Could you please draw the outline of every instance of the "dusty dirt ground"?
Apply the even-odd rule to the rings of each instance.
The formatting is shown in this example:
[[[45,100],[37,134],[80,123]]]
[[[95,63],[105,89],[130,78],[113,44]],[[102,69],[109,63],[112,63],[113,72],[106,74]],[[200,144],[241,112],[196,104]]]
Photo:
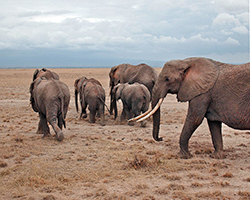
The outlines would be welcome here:
[[[250,132],[236,130],[223,126],[224,149],[227,157],[221,161],[210,157],[213,150],[210,134],[205,120],[193,135],[190,141],[190,148],[193,158],[187,160],[176,157],[179,150],[178,140],[184,122],[187,109],[187,103],[178,103],[175,96],[169,96],[165,99],[162,107],[160,136],[165,139],[161,142],[155,142],[152,138],[152,120],[147,121],[147,128],[141,128],[138,123],[132,126],[113,120],[106,110],[106,126],[100,126],[98,119],[96,124],[90,124],[87,119],[79,120],[74,103],[74,80],[82,76],[97,78],[103,85],[106,92],[106,102],[109,106],[109,81],[108,74],[110,69],[52,69],[60,75],[60,80],[64,82],[69,86],[71,94],[71,100],[66,122],[68,127],[63,130],[65,138],[61,143],[55,140],[54,133],[51,128],[52,137],[43,138],[36,133],[38,122],[38,114],[34,112],[29,104],[29,86],[31,82],[34,69],[0,69],[0,199],[27,199],[31,200],[42,199],[120,199],[138,199],[142,200],[177,199],[250,199]]]

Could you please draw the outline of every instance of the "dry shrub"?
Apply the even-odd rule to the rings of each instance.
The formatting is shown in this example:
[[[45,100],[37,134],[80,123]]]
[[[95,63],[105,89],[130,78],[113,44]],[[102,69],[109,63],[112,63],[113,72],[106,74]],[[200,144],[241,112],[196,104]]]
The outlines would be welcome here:
[[[161,195],[167,195],[169,192],[167,188],[160,188],[156,190],[155,189],[155,193]]]
[[[147,189],[149,188],[149,186],[144,184],[139,184],[141,185],[137,185],[136,188],[137,189],[144,189],[142,190]]]
[[[228,178],[232,178],[233,176],[233,174],[231,173],[225,173],[222,177]]]
[[[239,191],[238,194],[239,195],[243,197],[249,197],[246,199],[249,199],[250,197],[250,192],[246,191]]]
[[[188,174],[188,176],[191,180],[192,179],[204,180],[204,177],[198,174],[195,174],[191,173],[193,174]]]
[[[182,178],[180,176],[172,175],[171,176],[167,175],[162,175],[162,178],[164,178],[171,181],[181,180]]]
[[[201,198],[202,199],[206,198],[211,199],[219,199],[217,198],[221,197],[221,192],[220,191],[216,191],[214,192],[210,193],[212,192],[200,192],[195,195],[197,198]]]
[[[0,161],[0,167],[3,168],[7,166],[7,163],[3,161]]]
[[[250,182],[250,177],[248,178],[244,179],[248,182]]]
[[[52,195],[48,195],[44,197],[43,200],[55,200],[56,198]]]
[[[156,198],[152,196],[146,196],[145,198],[144,196],[142,200],[156,200]]]
[[[142,191],[134,190],[130,191],[129,191],[125,193],[125,196],[134,197],[132,196],[136,197],[134,196],[140,196],[144,193]]]
[[[198,188],[199,187],[203,187],[203,185],[201,183],[195,182],[191,184],[191,187]]]
[[[137,170],[144,168],[150,168],[158,166],[161,162],[159,159],[159,155],[157,154],[156,153],[152,159],[150,159],[145,155],[137,154],[139,155],[134,155],[134,156],[133,160],[128,161],[128,163],[129,164],[125,165],[125,169],[130,168]]]
[[[186,188],[182,185],[174,184],[169,184],[168,187],[169,190],[183,190]]]
[[[210,154],[214,151],[211,150],[213,149],[207,148],[203,149],[199,149],[195,151],[195,154],[199,155],[200,154]]]
[[[192,200],[192,198],[190,197],[185,193],[179,191],[175,191],[175,193],[174,191],[172,195],[173,199],[184,200]]]

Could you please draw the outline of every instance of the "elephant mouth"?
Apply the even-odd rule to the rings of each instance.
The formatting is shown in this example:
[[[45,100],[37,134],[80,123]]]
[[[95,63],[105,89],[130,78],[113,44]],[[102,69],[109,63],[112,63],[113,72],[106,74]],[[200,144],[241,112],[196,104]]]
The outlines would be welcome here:
[[[150,109],[144,113],[134,118],[130,119],[129,118],[129,122],[131,121],[135,121],[140,122],[147,119],[155,113],[160,107],[164,99],[165,98],[160,98],[158,102],[154,108],[152,110]]]

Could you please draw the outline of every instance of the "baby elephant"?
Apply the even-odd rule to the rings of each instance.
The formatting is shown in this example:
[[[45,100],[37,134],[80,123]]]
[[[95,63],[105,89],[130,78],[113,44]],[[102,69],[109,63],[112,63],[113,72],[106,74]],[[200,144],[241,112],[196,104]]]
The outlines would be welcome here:
[[[75,100],[76,110],[78,113],[78,93],[80,93],[80,101],[82,110],[80,115],[80,119],[81,117],[86,118],[87,116],[86,111],[87,105],[90,112],[90,114],[89,119],[90,123],[95,123],[95,117],[96,113],[99,115],[100,119],[100,124],[105,127],[104,116],[105,95],[105,91],[99,81],[93,78],[89,79],[85,77],[81,77],[81,78],[75,80],[74,87],[75,85]]]
[[[121,121],[125,121],[123,120],[128,119],[135,117],[147,111],[148,110],[151,96],[149,91],[145,85],[138,83],[131,84],[127,83],[121,83],[117,85],[116,85],[112,91],[115,97],[115,101],[121,99],[123,104],[123,108],[121,116]],[[146,121],[142,121],[140,126],[145,127],[146,125]],[[115,107],[115,113],[117,113],[117,107]],[[129,125],[133,125],[133,122],[129,122]]]
[[[57,141],[61,141],[65,138],[62,132],[62,126],[66,127],[65,119],[67,112],[70,100],[70,93],[67,85],[62,82],[58,80],[50,79],[48,80],[44,77],[37,78],[31,83],[29,91],[30,91],[30,100],[32,107],[34,111],[39,113],[40,121],[39,121],[37,133],[41,133],[44,137],[50,133],[49,127],[48,126],[48,122],[52,126],[56,134]]]

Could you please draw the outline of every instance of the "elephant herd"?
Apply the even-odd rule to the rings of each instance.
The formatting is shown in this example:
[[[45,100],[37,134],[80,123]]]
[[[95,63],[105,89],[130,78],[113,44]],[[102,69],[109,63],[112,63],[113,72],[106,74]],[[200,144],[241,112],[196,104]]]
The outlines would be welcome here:
[[[75,104],[77,112],[78,110],[78,93],[80,98],[81,112],[80,117],[87,118],[86,107],[90,110],[89,119],[91,123],[95,123],[95,117],[99,115],[101,125],[105,125],[104,110],[106,105],[109,112],[117,118],[117,100],[121,99],[123,105],[123,109],[121,115],[121,120],[129,119],[130,126],[136,121],[141,122],[141,126],[145,126],[147,117],[153,116],[153,138],[157,141],[163,141],[159,136],[160,124],[160,107],[165,97],[169,93],[177,95],[177,100],[183,102],[189,101],[188,111],[184,125],[182,129],[179,141],[181,158],[189,158],[192,156],[189,151],[188,146],[189,140],[194,132],[206,117],[212,139],[213,145],[215,150],[213,156],[216,158],[224,158],[222,134],[222,122],[233,129],[250,130],[250,63],[238,65],[227,64],[210,59],[198,57],[194,57],[181,60],[173,60],[166,62],[158,76],[155,69],[145,64],[134,65],[124,64],[112,67],[109,73],[110,83],[110,111],[105,103],[105,92],[100,82],[92,78],[83,77],[76,79],[74,84],[75,90]],[[45,136],[49,134],[48,122],[56,133],[57,140],[62,141],[64,137],[61,128],[66,126],[65,121],[70,99],[70,93],[67,85],[60,81],[58,74],[46,69],[34,71],[33,80],[30,86],[30,100],[33,110],[39,113],[40,120],[38,126],[38,132]],[[149,109],[150,101],[152,109]]]

